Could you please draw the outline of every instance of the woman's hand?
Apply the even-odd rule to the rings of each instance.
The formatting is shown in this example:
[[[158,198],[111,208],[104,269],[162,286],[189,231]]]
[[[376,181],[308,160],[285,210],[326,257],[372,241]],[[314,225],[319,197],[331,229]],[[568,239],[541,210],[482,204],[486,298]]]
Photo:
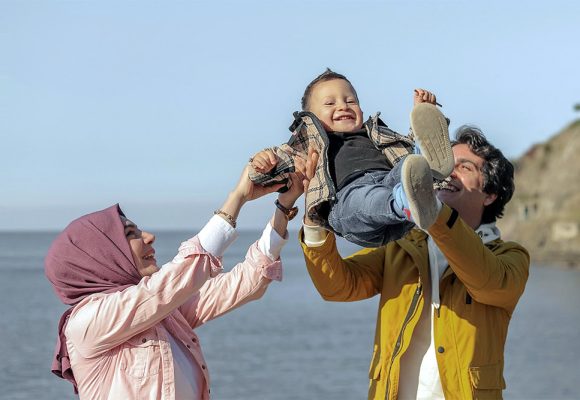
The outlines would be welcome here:
[[[249,178],[249,166],[246,166],[243,171],[237,184],[233,192],[232,193],[240,198],[244,202],[251,201],[278,190],[285,186],[282,184],[277,184],[266,187],[258,184],[253,183]]]
[[[221,215],[227,221],[235,227],[238,215],[243,205],[247,202],[258,198],[278,190],[284,186],[284,184],[278,184],[266,187],[253,183],[249,177],[249,167],[247,164],[242,172],[242,173],[236,186],[232,192],[230,192],[226,200],[220,209],[220,210],[228,216]]]

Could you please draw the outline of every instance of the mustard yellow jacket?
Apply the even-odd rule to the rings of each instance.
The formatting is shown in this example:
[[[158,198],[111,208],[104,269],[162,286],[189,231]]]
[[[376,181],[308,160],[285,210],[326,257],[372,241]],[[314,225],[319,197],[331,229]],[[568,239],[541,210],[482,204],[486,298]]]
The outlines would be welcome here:
[[[434,337],[439,372],[446,399],[501,399],[505,383],[503,376],[504,350],[509,321],[516,305],[525,288],[529,270],[529,256],[527,251],[516,243],[497,240],[484,245],[476,233],[457,216],[456,212],[444,205],[436,222],[428,231],[451,265],[442,276],[440,284],[441,308],[434,316]],[[430,285],[427,242],[425,233],[414,228],[406,237],[379,248],[362,250],[343,260],[337,251],[334,235],[330,233],[321,247],[308,247],[301,240],[308,270],[316,288],[326,301],[353,301],[365,299],[380,294],[380,299],[373,354],[369,374],[370,382],[368,399],[397,399],[401,356],[406,352],[423,307],[430,306],[430,299],[425,299],[422,285]]]

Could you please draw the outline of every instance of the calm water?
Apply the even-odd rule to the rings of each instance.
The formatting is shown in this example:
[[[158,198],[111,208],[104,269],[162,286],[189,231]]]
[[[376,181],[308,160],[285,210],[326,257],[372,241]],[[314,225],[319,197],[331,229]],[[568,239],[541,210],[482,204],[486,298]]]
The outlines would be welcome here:
[[[377,300],[336,304],[322,301],[309,281],[297,243],[293,239],[284,250],[285,276],[282,283],[273,283],[264,298],[210,323],[198,330],[212,377],[212,394],[217,400],[260,399],[284,400],[297,399],[366,399],[368,367],[373,340]],[[0,399],[75,399],[70,385],[52,375],[49,370],[56,334],[56,324],[64,308],[57,299],[44,276],[42,260],[54,235],[45,233],[23,234],[0,234],[0,352],[4,361],[0,364]],[[505,377],[507,381],[506,399],[578,399],[580,344],[580,270],[534,267],[525,293],[512,320],[507,346]],[[187,233],[159,233],[157,245],[158,260],[170,260],[177,245],[187,237]],[[257,237],[258,233],[245,233],[229,250],[225,258],[226,270],[242,257],[248,245]],[[344,254],[354,249],[350,244],[342,244]]]

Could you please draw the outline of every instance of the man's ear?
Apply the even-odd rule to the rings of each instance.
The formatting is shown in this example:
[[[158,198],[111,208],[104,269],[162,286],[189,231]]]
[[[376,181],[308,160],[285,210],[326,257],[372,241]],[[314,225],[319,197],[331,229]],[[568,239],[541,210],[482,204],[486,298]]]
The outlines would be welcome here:
[[[488,206],[494,202],[497,198],[497,194],[486,194],[486,198],[484,200],[484,206]]]

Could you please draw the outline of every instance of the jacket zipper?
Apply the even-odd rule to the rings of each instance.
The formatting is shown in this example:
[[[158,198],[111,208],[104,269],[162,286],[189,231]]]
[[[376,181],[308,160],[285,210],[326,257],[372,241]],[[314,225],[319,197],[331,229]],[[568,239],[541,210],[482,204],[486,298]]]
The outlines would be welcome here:
[[[406,327],[408,323],[413,316],[416,310],[418,302],[422,292],[422,285],[420,277],[419,280],[418,285],[413,297],[408,311],[401,329],[399,334],[391,360],[387,373],[388,373],[386,388],[386,394],[385,398],[389,399],[390,381],[390,372],[395,359],[399,352],[402,347],[403,334]]]

